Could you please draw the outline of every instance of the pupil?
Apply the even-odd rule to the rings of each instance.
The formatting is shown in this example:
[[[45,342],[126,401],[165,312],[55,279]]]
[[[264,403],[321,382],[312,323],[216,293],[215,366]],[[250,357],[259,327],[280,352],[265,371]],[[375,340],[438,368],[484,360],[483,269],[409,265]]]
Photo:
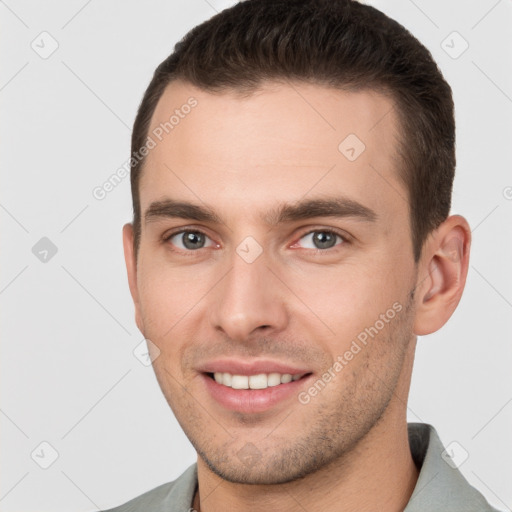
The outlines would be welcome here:
[[[334,246],[336,238],[334,234],[326,232],[316,232],[313,238],[315,245],[319,248],[329,248]]]
[[[191,249],[196,249],[200,248],[204,243],[204,234],[197,232],[190,232],[183,234],[183,243],[186,248]]]

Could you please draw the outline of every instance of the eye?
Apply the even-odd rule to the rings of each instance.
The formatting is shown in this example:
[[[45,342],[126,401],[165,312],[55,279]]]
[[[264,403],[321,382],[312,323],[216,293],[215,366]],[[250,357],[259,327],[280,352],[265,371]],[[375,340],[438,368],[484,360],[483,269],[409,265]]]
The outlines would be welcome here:
[[[184,230],[170,235],[166,240],[179,249],[187,251],[192,251],[217,245],[204,233],[196,230]]]
[[[319,250],[324,250],[332,248],[346,241],[343,237],[332,230],[315,230],[306,234],[299,239],[301,247],[308,249]],[[298,244],[294,244],[295,247]]]

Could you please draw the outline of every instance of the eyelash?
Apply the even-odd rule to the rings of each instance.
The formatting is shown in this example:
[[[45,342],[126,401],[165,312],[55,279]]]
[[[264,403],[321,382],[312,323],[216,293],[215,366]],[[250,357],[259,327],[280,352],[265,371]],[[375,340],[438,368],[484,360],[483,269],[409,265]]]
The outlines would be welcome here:
[[[320,232],[332,234],[339,237],[341,239],[341,243],[335,245],[334,247],[326,249],[306,249],[310,254],[319,255],[337,252],[343,246],[350,243],[350,241],[347,235],[331,228],[327,229],[315,228],[301,234],[292,245],[297,244],[299,240],[312,233]],[[188,233],[186,232],[200,233],[206,237],[210,238],[208,234],[199,228],[180,229],[165,235],[161,238],[163,243],[168,243],[170,239],[179,234]],[[193,256],[202,249],[184,251],[180,249],[171,249],[175,252],[189,256]]]

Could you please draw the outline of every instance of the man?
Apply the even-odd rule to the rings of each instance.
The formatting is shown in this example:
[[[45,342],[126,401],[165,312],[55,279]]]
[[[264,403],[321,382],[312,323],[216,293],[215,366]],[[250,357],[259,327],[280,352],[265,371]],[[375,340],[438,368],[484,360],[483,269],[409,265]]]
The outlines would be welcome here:
[[[494,510],[449,461],[433,426],[406,423],[406,407],[417,336],[435,332],[447,322],[461,298],[468,269],[470,230],[464,217],[449,214],[455,162],[455,130],[451,92],[428,51],[400,25],[373,8],[349,0],[246,0],[193,29],[157,69],[140,105],[132,136],[132,187],[134,220],[122,230],[128,276],[138,327],[147,340],[157,378],[167,401],[198,454],[197,462],[175,481],[151,490],[112,511],[236,510],[459,511]]]

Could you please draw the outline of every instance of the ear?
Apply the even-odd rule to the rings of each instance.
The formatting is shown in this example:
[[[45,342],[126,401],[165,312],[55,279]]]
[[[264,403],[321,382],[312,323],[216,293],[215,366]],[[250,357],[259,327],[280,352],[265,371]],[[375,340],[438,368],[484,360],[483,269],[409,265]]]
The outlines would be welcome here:
[[[135,320],[138,328],[143,334],[143,325],[140,307],[137,279],[137,263],[134,244],[134,232],[132,223],[128,223],[123,226],[123,243],[125,260],[130,291],[135,307]]]
[[[413,332],[417,335],[424,335],[432,333],[441,328],[449,319],[458,305],[464,289],[469,263],[469,257],[471,238],[471,232],[467,220],[457,214],[449,217],[431,234],[423,247],[416,286],[416,314]]]

